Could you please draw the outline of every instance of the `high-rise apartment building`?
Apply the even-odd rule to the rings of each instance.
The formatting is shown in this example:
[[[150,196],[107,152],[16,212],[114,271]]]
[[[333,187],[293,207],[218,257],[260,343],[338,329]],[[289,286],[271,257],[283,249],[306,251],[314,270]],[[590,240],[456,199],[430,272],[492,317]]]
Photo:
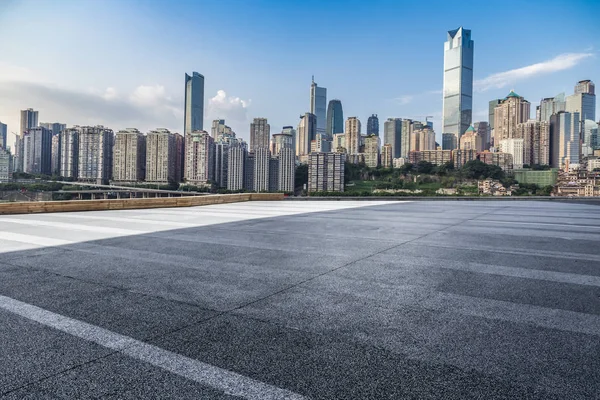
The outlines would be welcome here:
[[[29,129],[34,128],[38,126],[38,111],[35,111],[31,108],[25,110],[21,110],[20,115],[20,130],[15,142],[14,171],[24,171],[23,136]]]
[[[52,147],[52,133],[48,129],[41,127],[35,127],[28,129],[21,138],[23,153],[23,172],[31,174],[40,174],[51,175],[52,173],[51,167]]]
[[[384,123],[384,145],[389,144],[392,149],[392,158],[397,158],[401,157],[402,135],[402,118],[388,118]]]
[[[315,115],[316,119],[316,132],[314,133],[319,133],[326,136],[326,126],[327,96],[327,89],[323,87],[319,87],[314,81],[314,76],[313,76],[311,85],[310,94],[310,113]]]
[[[225,130],[225,120],[221,119],[219,120],[214,120],[212,121],[211,132],[211,137],[212,137],[214,141],[217,141],[219,136],[220,135],[224,134]]]
[[[483,151],[483,138],[479,134],[472,125],[467,130],[461,137],[459,140],[461,145],[459,146],[460,150],[474,150],[478,152]]]
[[[60,133],[60,145],[61,149],[60,156],[60,171],[59,175],[66,178],[78,178],[79,156],[79,137],[80,131],[79,127],[67,128]]]
[[[308,182],[308,192],[333,191],[344,192],[344,172],[346,155],[339,153],[311,153],[308,158],[308,169],[309,173]]]
[[[4,148],[0,148],[0,183],[8,182],[12,180],[13,168],[13,157],[9,150]]]
[[[185,76],[185,93],[184,116],[184,136],[194,131],[203,131],[204,105],[204,76],[194,71],[191,76],[186,73]]]
[[[277,190],[283,192],[294,192],[295,186],[295,151],[290,147],[282,147],[277,155],[278,161],[278,186]]]
[[[381,164],[383,168],[392,168],[393,164],[393,149],[391,144],[384,144],[381,149]]]
[[[459,28],[448,32],[447,40],[444,45],[444,64],[442,133],[453,133],[459,137],[463,134],[470,125],[472,121],[473,70],[474,43],[471,39],[471,31],[460,27]]]
[[[294,143],[294,139],[293,135],[281,132],[283,133],[275,134],[272,137],[272,144],[271,148],[272,154],[279,154],[280,150],[284,148],[289,148],[295,150]]]
[[[361,125],[360,120],[356,117],[350,117],[346,120],[345,129],[345,137],[347,154],[354,155],[360,153],[361,129]]]
[[[7,125],[1,122],[0,123],[0,148],[5,149],[7,149],[7,140],[8,136]]]
[[[146,160],[146,137],[138,130],[134,128],[126,128],[128,129],[118,131],[115,136],[113,152],[113,180],[119,182],[135,182],[145,180]]]
[[[435,140],[435,132],[428,126],[424,126],[421,130],[416,130],[411,133],[411,138],[410,147],[411,151],[417,151],[434,150],[436,149]]]
[[[377,114],[373,114],[368,118],[367,125],[367,130],[366,134],[369,135],[374,135],[379,136],[379,120]]]
[[[326,133],[329,138],[332,138],[334,134],[344,133],[344,122],[343,111],[341,101],[336,99],[333,99],[328,103],[327,114]]]
[[[228,153],[228,166],[227,170],[228,174],[227,181],[227,189],[233,191],[239,191],[244,189],[244,171],[247,153],[246,149],[242,146],[236,144],[231,146]]]
[[[176,159],[175,166],[175,182],[182,182],[184,178],[185,154],[185,137],[178,133],[174,133],[175,139],[175,146],[176,150],[175,159]]]
[[[364,141],[365,165],[371,168],[377,168],[380,164],[380,139],[377,135],[373,134],[367,136]]]
[[[297,131],[296,152],[296,156],[299,157],[301,162],[306,162],[305,158],[310,152],[310,147],[311,143],[316,137],[316,116],[311,113],[306,113],[302,116],[301,116]]]
[[[196,185],[206,185],[214,180],[214,141],[208,132],[204,131],[192,131],[186,138],[185,150],[186,154],[185,167],[185,178],[186,182]]]
[[[528,165],[549,165],[550,161],[550,126],[549,122],[545,121],[530,120],[517,126],[519,132],[517,137],[523,138],[523,164]]]
[[[335,152],[342,153],[346,153],[346,149],[345,134],[341,133],[337,133],[339,134],[334,134],[332,144],[332,151]]]
[[[215,154],[214,158],[215,164],[214,171],[214,180],[217,187],[222,188],[227,188],[228,170],[229,163],[228,161],[230,144],[225,142],[216,142],[215,145]]]
[[[288,135],[292,137],[292,148],[295,152],[296,147],[297,137],[297,133],[296,129],[292,126],[284,126],[281,133],[285,135]]]
[[[267,118],[254,118],[250,126],[250,151],[254,152],[260,148],[269,148],[270,138],[270,126],[267,122]]]
[[[507,97],[495,108],[494,121],[494,142],[496,147],[498,147],[500,141],[506,139],[518,138],[518,134],[517,125],[525,122],[530,119],[530,103],[522,97],[511,90]]]
[[[442,165],[452,161],[452,150],[424,150],[422,151],[409,151],[408,161],[413,164],[417,164],[421,161],[426,161],[435,165]]]
[[[268,148],[261,147],[256,149],[254,153],[254,177],[253,190],[257,192],[266,192],[270,190],[269,180],[270,174],[270,166],[271,154]]]
[[[554,168],[562,168],[569,165],[575,164],[579,164],[580,158],[580,115],[576,112],[572,113],[568,112],[560,112],[551,116],[550,121],[550,165]]]
[[[60,171],[61,149],[61,145],[60,134],[53,134],[51,141],[51,175],[60,175]]]
[[[254,173],[255,153],[251,152],[246,155],[244,162],[244,188],[249,191],[254,191]]]
[[[59,134],[66,129],[66,124],[56,122],[54,123],[39,123],[39,126],[43,127],[51,131],[53,135],[55,135]]]
[[[549,122],[551,115],[555,114],[561,111],[566,111],[566,103],[565,94],[561,93],[554,97],[545,98],[540,101],[539,112],[539,116],[538,120],[541,121]]]
[[[402,127],[401,130],[401,144],[400,149],[401,147],[400,156],[402,158],[407,158],[410,151],[415,150],[410,147],[411,145],[411,135],[415,129],[415,125],[411,119],[403,119],[401,122]]]
[[[514,169],[519,169],[523,168],[524,162],[524,139],[518,138],[513,137],[513,138],[502,139],[499,143],[499,148],[500,152],[506,153],[512,155]]]
[[[495,123],[494,119],[495,115],[495,109],[502,101],[502,99],[495,99],[490,101],[489,102],[488,108],[489,112],[489,116],[488,120],[491,133],[490,134],[490,146],[488,146],[489,149],[489,147],[494,145],[493,141],[494,139],[494,129]]]
[[[94,182],[99,184],[107,182],[112,177],[113,155],[114,134],[112,130],[100,125],[93,127],[87,126],[79,127],[75,127],[79,132],[78,173],[78,177],[80,181]]]
[[[168,129],[160,128],[151,131],[147,133],[146,138],[145,173],[145,177],[146,181],[154,183],[160,183],[179,182],[180,180],[177,168],[177,152],[178,142],[177,134],[171,133]]]

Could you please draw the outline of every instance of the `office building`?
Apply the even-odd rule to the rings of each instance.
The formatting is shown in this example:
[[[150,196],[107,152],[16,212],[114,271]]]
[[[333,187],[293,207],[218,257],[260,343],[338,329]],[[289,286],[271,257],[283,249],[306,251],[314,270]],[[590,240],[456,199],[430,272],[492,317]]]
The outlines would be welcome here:
[[[361,129],[361,125],[360,120],[356,117],[350,117],[346,120],[345,129],[345,137],[347,154],[354,155],[360,153]]]
[[[283,147],[277,155],[279,164],[278,171],[278,186],[277,191],[284,192],[293,193],[295,188],[295,153],[293,149],[288,147]]]
[[[560,112],[551,116],[550,121],[550,165],[554,168],[563,168],[572,166],[580,163],[580,115],[576,112],[572,113],[568,112]]]
[[[313,76],[311,85],[310,94],[310,113],[315,115],[316,121],[316,129],[315,133],[326,135],[326,122],[327,100],[327,92],[326,88],[318,86],[314,81],[314,76]]]
[[[567,96],[566,101],[566,106],[565,110],[570,113],[578,113],[580,117],[579,126],[581,130],[580,135],[582,140],[586,142],[584,135],[585,120],[596,121],[596,105],[595,86],[592,81],[587,80],[577,82],[573,95]]]
[[[428,126],[423,126],[422,129],[413,131],[411,134],[411,138],[410,147],[411,151],[436,150],[435,139],[435,132]]]
[[[507,139],[518,138],[518,134],[517,125],[525,122],[530,119],[530,103],[522,97],[511,90],[507,97],[495,108],[494,121],[494,141],[495,147],[498,147],[501,140]]]
[[[228,170],[229,161],[228,163],[229,151],[230,145],[225,142],[216,142],[215,145],[215,154],[214,159],[215,163],[214,172],[214,179],[215,183],[218,188],[227,188]]]
[[[335,134],[344,133],[344,122],[343,111],[341,101],[336,99],[333,99],[328,103],[327,114],[326,134],[331,139]]]
[[[311,153],[308,158],[308,170],[309,174],[308,181],[308,192],[344,192],[344,171],[346,155],[339,153]]]
[[[9,150],[4,148],[0,148],[0,183],[4,183],[8,182],[12,180],[13,168],[13,157]]]
[[[499,142],[499,148],[500,152],[506,153],[512,155],[514,169],[522,169],[524,164],[524,139],[520,138],[507,138],[509,139],[504,139]]]
[[[518,137],[523,138],[523,165],[549,165],[550,161],[550,127],[549,122],[545,121],[530,120],[518,125],[517,128],[519,130]]]
[[[239,191],[244,189],[244,174],[247,152],[243,146],[237,145],[232,145],[229,150],[228,154],[227,183],[227,189],[233,191]]]
[[[252,123],[250,125],[250,151],[254,152],[260,148],[269,148],[270,138],[270,126],[267,122],[267,118],[254,118]]]
[[[78,177],[80,181],[94,182],[100,184],[107,183],[112,176],[114,134],[112,130],[100,125],[92,127],[91,126],[75,127],[79,132],[78,171]]]
[[[566,103],[565,94],[561,93],[554,97],[545,98],[540,101],[539,110],[539,115],[537,119],[538,121],[542,121],[549,122],[551,115],[555,114],[561,111],[566,111]]]
[[[60,145],[61,149],[60,156],[60,176],[66,178],[78,178],[79,158],[79,137],[80,131],[79,127],[67,128],[60,133]]]
[[[392,168],[393,164],[393,149],[391,144],[384,144],[381,149],[381,164],[383,168]]]
[[[24,134],[21,139],[21,143],[23,151],[23,172],[31,174],[38,174],[51,175],[52,139],[52,133],[44,127],[34,127],[29,129]]]
[[[483,151],[483,139],[475,129],[473,126],[470,126],[464,134],[459,139],[460,143],[459,150],[473,150],[477,152]]]
[[[455,134],[451,133],[443,133],[442,136],[442,149],[445,150],[453,150],[457,148],[458,146],[457,137]]]
[[[482,139],[482,147],[480,151],[487,150],[491,147],[491,128],[488,122],[484,121],[479,122],[474,122],[473,127],[475,131]]]
[[[301,116],[297,131],[296,152],[296,156],[299,157],[301,162],[306,162],[306,157],[310,152],[310,147],[311,143],[316,137],[316,118],[314,114],[310,113],[306,113],[302,116]]]
[[[379,122],[377,114],[373,114],[368,118],[367,125],[367,133],[366,131],[367,136],[370,135],[374,135],[379,136]]]
[[[60,167],[61,151],[61,147],[60,134],[53,134],[51,141],[51,174],[56,176],[60,176]]]
[[[129,128],[117,132],[115,136],[113,154],[113,181],[122,182],[135,182],[145,180],[146,160],[146,138],[141,132],[134,128]]]
[[[447,39],[444,45],[444,67],[443,90],[443,102],[442,133],[454,133],[458,137],[464,133],[472,122],[473,68],[474,43],[471,39],[471,31],[460,27],[459,28],[448,32]]]
[[[185,76],[185,89],[184,112],[184,136],[194,131],[203,131],[204,105],[204,76],[194,71],[191,76],[186,73]]]
[[[0,123],[0,148],[5,149],[7,149],[7,142],[8,136],[7,125],[1,122]]]
[[[364,150],[365,162],[366,166],[371,168],[375,168],[379,167],[380,163],[380,139],[377,135],[373,134],[367,136],[364,140]]]
[[[146,181],[154,183],[160,183],[164,184],[172,182],[179,182],[180,179],[177,168],[178,156],[177,152],[178,142],[177,134],[171,133],[168,129],[160,128],[151,131],[147,133],[146,140],[145,175]]]
[[[392,149],[392,158],[397,158],[401,157],[402,151],[402,118],[388,118],[384,123],[384,144],[390,144]]]

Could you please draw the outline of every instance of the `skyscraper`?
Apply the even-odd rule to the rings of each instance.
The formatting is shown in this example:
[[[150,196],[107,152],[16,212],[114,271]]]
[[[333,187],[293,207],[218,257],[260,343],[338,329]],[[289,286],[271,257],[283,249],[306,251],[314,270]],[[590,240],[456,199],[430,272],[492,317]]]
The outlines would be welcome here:
[[[177,167],[177,134],[171,133],[168,129],[160,128],[149,132],[146,137],[146,144],[145,169],[146,181],[151,182],[158,183],[179,182]]]
[[[343,111],[341,101],[336,99],[332,99],[328,104],[327,113],[327,117],[326,132],[329,138],[333,138],[334,133],[335,134],[344,132],[344,124]]]
[[[206,185],[213,181],[214,177],[214,141],[210,135],[205,131],[193,131],[186,136],[185,153],[186,151],[185,168],[185,179],[187,183]]]
[[[530,103],[522,97],[511,90],[505,99],[495,108],[494,124],[494,146],[498,148],[500,140],[518,138],[517,124],[527,122],[530,118]]]
[[[79,127],[67,128],[60,133],[60,145],[61,149],[60,156],[60,171],[59,175],[66,178],[78,178],[79,154],[79,135],[80,131]]]
[[[225,131],[225,120],[221,119],[219,120],[214,120],[212,121],[211,132],[211,136],[216,142],[218,139],[219,135],[222,135]]]
[[[245,148],[236,144],[229,148],[228,161],[228,166],[227,170],[228,174],[227,181],[227,189],[233,191],[238,191],[244,189],[244,168],[245,166],[247,153]]]
[[[495,99],[490,101],[489,102],[488,109],[489,113],[489,117],[488,120],[490,128],[490,145],[493,145],[494,135],[494,129],[495,123],[494,119],[495,107],[499,105],[502,101],[502,99]]]
[[[550,121],[550,165],[555,168],[562,168],[567,165],[578,164],[580,159],[580,113],[560,112],[551,116]]]
[[[66,129],[66,124],[59,123],[55,122],[56,123],[39,123],[39,126],[43,127],[51,131],[53,135],[56,135]]]
[[[442,150],[452,150],[457,149],[458,145],[457,137],[455,134],[451,133],[443,133],[442,136]]]
[[[369,135],[374,135],[379,136],[379,122],[377,114],[372,114],[368,119],[367,126],[367,130],[366,134]]]
[[[485,121],[481,121],[479,122],[474,122],[473,125],[474,129],[481,138],[482,140],[481,145],[482,147],[478,151],[488,150],[490,146],[491,138],[491,129],[489,124]]]
[[[549,122],[545,121],[530,120],[517,126],[519,132],[518,137],[523,138],[523,164],[532,165],[549,165],[550,127]]]
[[[308,186],[308,192],[325,191],[333,191],[344,192],[344,187],[345,170],[344,167],[346,158],[346,154],[336,153],[311,153],[308,158],[309,169]]]
[[[311,85],[310,96],[310,113],[314,114],[316,118],[316,133],[326,134],[326,123],[327,93],[327,89],[323,87],[319,87],[314,81],[314,76],[313,76]]]
[[[1,122],[0,123],[0,148],[5,149],[7,148],[7,125]]]
[[[552,98],[545,98],[540,101],[540,107],[539,105],[540,114],[539,121],[549,122],[551,115],[566,110],[566,104],[565,95],[566,94],[562,93]]]
[[[591,80],[584,80],[577,83],[574,90],[574,94],[567,97],[566,100],[566,111],[572,113],[579,113],[580,120],[579,122],[579,126],[581,130],[580,137],[586,144],[589,143],[589,138],[585,137],[585,120],[595,121],[596,103],[595,86]]]
[[[130,128],[116,132],[115,139],[113,153],[113,181],[134,182],[144,180],[145,176],[146,162],[146,138],[141,132],[134,128]]]
[[[345,135],[347,154],[352,155],[358,154],[359,152],[361,137],[361,125],[360,120],[356,117],[350,117],[346,120],[345,131]]]
[[[314,114],[310,113],[305,113],[305,115],[301,116],[300,122],[298,126],[297,132],[296,149],[296,156],[300,158],[304,163],[303,157],[307,156],[310,152],[310,147],[311,143],[316,137],[316,118]]]
[[[295,155],[294,150],[290,147],[283,147],[277,155],[279,164],[278,171],[278,191],[287,192],[293,192],[295,187]]]
[[[365,162],[366,166],[373,168],[377,168],[380,164],[380,138],[376,135],[372,134],[367,136],[364,140],[365,143],[364,148],[365,158]]]
[[[444,45],[444,68],[443,91],[443,128],[442,133],[454,133],[459,137],[465,132],[472,122],[473,65],[474,43],[471,39],[471,31],[460,27],[459,28],[448,32],[447,40]]]
[[[401,158],[402,140],[402,118],[388,118],[384,123],[384,144],[390,144],[392,149],[392,158]]]
[[[203,130],[204,104],[204,76],[196,72],[193,72],[192,76],[185,74],[185,93],[184,116],[184,134],[186,135],[194,131],[198,131]]]
[[[21,110],[20,115],[20,129],[17,137],[15,143],[15,148],[14,171],[24,171],[23,136],[30,128],[38,127],[38,111],[35,111],[31,108],[25,110]]]
[[[215,142],[215,151],[214,160],[215,164],[214,171],[214,180],[217,187],[222,188],[227,188],[228,168],[228,161],[230,144],[225,142]]]
[[[253,190],[257,192],[265,192],[269,191],[270,187],[269,183],[270,181],[270,165],[271,153],[267,147],[256,148],[256,150],[254,153],[254,177]]]
[[[267,122],[267,118],[254,118],[250,126],[250,151],[255,152],[259,148],[268,148],[270,141],[270,126]]]

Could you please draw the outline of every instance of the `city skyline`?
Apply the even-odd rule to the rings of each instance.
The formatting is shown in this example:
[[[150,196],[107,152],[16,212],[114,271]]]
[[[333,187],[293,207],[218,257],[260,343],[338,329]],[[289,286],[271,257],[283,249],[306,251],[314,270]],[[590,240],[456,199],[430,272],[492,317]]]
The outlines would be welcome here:
[[[418,46],[420,57],[428,62],[419,63],[419,73],[408,63],[402,63],[392,76],[384,69],[380,78],[374,68],[361,65],[341,68],[333,62],[303,60],[293,72],[285,71],[285,65],[257,74],[251,82],[243,82],[227,67],[218,69],[210,62],[202,61],[200,56],[185,53],[182,62],[169,65],[157,61],[157,65],[146,68],[123,66],[93,79],[93,86],[78,73],[69,74],[69,67],[61,75],[51,66],[40,67],[20,60],[17,45],[22,39],[0,45],[4,57],[0,63],[0,121],[7,124],[9,132],[18,132],[18,111],[30,107],[40,112],[40,120],[57,120],[70,126],[102,124],[116,131],[128,127],[134,127],[146,132],[159,126],[183,134],[184,95],[180,78],[183,71],[197,71],[206,76],[204,126],[209,126],[212,119],[225,119],[238,136],[248,141],[250,122],[254,117],[263,116],[269,119],[273,132],[279,132],[284,125],[296,126],[298,115],[309,111],[306,102],[306,80],[313,74],[317,76],[319,83],[328,88],[329,97],[341,99],[347,115],[355,115],[366,125],[369,114],[378,114],[382,121],[390,117],[421,119],[421,115],[433,115],[434,129],[441,144],[443,54],[442,50],[446,32],[462,25],[471,30],[479,45],[475,56],[473,121],[487,121],[489,100],[505,97],[512,88],[532,102],[532,110],[542,99],[562,92],[571,93],[574,82],[587,79],[598,81],[598,77],[590,74],[597,63],[600,29],[593,25],[586,28],[574,27],[574,32],[547,31],[547,40],[552,46],[541,46],[525,53],[517,51],[520,46],[531,46],[534,34],[527,36],[510,46],[495,46],[495,23],[484,24],[466,17],[482,10],[472,10],[460,18],[450,13],[442,28],[420,35],[410,47],[400,37],[386,44],[400,50]],[[0,33],[21,20],[17,12],[32,3],[25,1],[0,5]],[[77,40],[71,33],[61,31],[40,39],[40,44],[49,40],[62,51]],[[112,17],[116,3],[108,1],[104,4],[73,10],[84,15],[97,10],[99,19]],[[56,11],[49,10],[41,3],[31,11],[34,16],[42,12],[65,12],[74,2],[57,2]],[[225,46],[224,39],[209,37],[195,54],[213,46]],[[159,3],[147,7],[147,18],[154,19],[165,5]],[[259,48],[260,52],[278,50],[282,44],[272,39]],[[155,45],[165,51],[164,57],[183,51],[176,45],[169,51],[163,41]],[[591,12],[600,7],[590,2],[578,2]],[[360,43],[379,39],[380,32],[365,36]],[[208,1],[207,12],[217,12],[221,6]],[[553,4],[541,10],[544,16],[561,5]],[[137,2],[133,1],[123,4],[125,16]],[[226,60],[236,58],[230,51],[224,51],[220,56]],[[111,35],[101,35],[96,38],[100,43],[106,43]],[[380,1],[380,9],[393,9],[393,5]],[[288,13],[298,5],[270,12]],[[265,4],[259,4],[253,12],[265,11]],[[576,42],[569,41],[578,31],[581,37]],[[289,34],[296,42],[298,33],[293,29]],[[146,43],[134,34],[130,41]],[[9,133],[8,144],[13,147],[14,136]],[[241,21],[240,16],[231,14],[232,21]],[[58,39],[66,40],[66,44],[58,46]],[[192,6],[190,15],[199,11]],[[410,81],[420,81],[417,88]],[[317,46],[315,55],[323,51]],[[258,85],[263,85],[265,90],[258,90]],[[139,24],[137,16],[132,23]],[[326,35],[327,43],[333,38]]]

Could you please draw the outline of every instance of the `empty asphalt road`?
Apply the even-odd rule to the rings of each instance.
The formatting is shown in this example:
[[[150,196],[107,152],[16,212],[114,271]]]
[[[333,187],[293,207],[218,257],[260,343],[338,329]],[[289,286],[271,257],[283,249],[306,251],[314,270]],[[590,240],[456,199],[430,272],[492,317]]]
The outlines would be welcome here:
[[[571,203],[522,201],[453,202],[287,201],[241,203],[188,208],[0,216],[0,399],[78,398],[163,399],[595,399],[600,397],[600,206]]]

